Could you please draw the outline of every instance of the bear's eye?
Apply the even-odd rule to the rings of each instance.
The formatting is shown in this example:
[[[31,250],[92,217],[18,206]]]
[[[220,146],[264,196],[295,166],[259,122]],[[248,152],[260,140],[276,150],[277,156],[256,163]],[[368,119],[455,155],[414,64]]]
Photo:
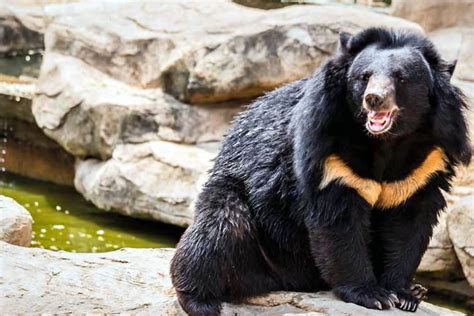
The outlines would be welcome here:
[[[370,74],[369,73],[365,73],[361,75],[360,78],[363,82],[367,82],[370,78]]]
[[[403,84],[406,83],[407,80],[405,76],[399,72],[397,72],[396,74],[395,72],[395,77],[399,83]]]

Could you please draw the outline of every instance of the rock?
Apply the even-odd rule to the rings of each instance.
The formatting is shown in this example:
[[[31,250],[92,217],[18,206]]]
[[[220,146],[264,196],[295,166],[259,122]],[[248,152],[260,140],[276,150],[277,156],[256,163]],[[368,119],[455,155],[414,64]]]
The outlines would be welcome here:
[[[53,314],[80,313],[107,314],[124,313],[158,315],[184,315],[176,300],[169,276],[169,263],[174,251],[170,249],[124,249],[108,253],[92,254],[78,254],[63,252],[55,252],[34,248],[22,248],[0,242],[0,252],[2,256],[2,269],[0,275],[0,302],[3,314],[20,314],[43,313]],[[380,311],[371,310],[352,304],[343,303],[331,294],[323,292],[316,293],[277,292],[266,296],[252,299],[245,305],[224,304],[223,315],[285,314],[320,315],[380,315]],[[423,302],[418,310],[416,315],[463,315],[453,311]],[[407,314],[396,309],[382,312],[386,316]]]
[[[216,141],[220,140],[225,132],[229,128],[232,117],[241,109],[239,105],[231,105],[227,107],[203,106],[191,106],[180,102],[158,89],[142,89],[125,84],[108,76],[78,59],[51,53],[46,55],[37,87],[37,95],[34,99],[32,110],[38,125],[49,136],[56,141],[70,153],[78,157],[95,157],[103,159],[109,159],[117,144],[138,143],[155,140],[163,140],[191,144]]]
[[[474,286],[474,194],[458,201],[454,206],[448,217],[448,231],[458,258],[461,264],[465,276],[471,286]]]
[[[474,62],[474,56],[472,53],[472,49],[474,46],[474,27],[454,27],[452,28],[448,28],[442,29],[429,33],[428,36],[433,42],[444,59],[450,61],[457,60],[455,71],[453,77],[456,81],[474,82],[474,69],[472,65]],[[470,94],[474,101],[474,91],[470,89],[466,89],[466,93]]]
[[[29,212],[11,198],[0,195],[0,240],[4,241],[11,244],[27,247],[29,246],[32,238],[32,218]]]
[[[212,103],[228,100],[254,97],[283,84],[303,77],[309,74],[335,51],[338,40],[338,32],[343,31],[354,33],[368,26],[389,26],[421,30],[418,25],[396,18],[350,7],[297,5],[271,11],[259,10],[238,5],[228,0],[210,1],[204,7],[198,2],[179,0],[154,2],[144,1],[140,4],[117,1],[99,1],[77,4],[58,5],[45,10],[47,24],[45,36],[46,54],[58,53],[80,59],[114,78],[135,86],[150,88],[161,87],[164,91],[185,102],[196,103]]]
[[[454,76],[459,79],[467,81],[474,82],[474,55],[472,51],[474,47],[474,27],[470,28],[470,32],[464,32],[463,35],[462,44],[460,48],[458,59],[458,63],[456,67]],[[473,2],[473,8],[474,6],[474,0]]]
[[[452,61],[458,59],[461,46],[463,40],[464,34],[470,32],[470,28],[466,27],[453,27],[449,28],[444,28],[427,33],[427,35],[429,38],[435,45],[441,55],[445,60]]]
[[[0,6],[0,55],[17,53],[20,52],[25,52],[29,50],[34,50],[43,48],[43,37],[41,33],[37,32],[33,29],[28,28],[19,18],[2,3]]]
[[[180,226],[187,226],[192,222],[193,204],[201,187],[207,178],[207,172],[211,167],[211,160],[215,154],[195,146],[179,144],[161,141],[155,141],[134,145],[120,145],[114,150],[112,158],[105,162],[93,159],[88,159],[77,164],[76,171],[75,186],[82,195],[100,208],[115,211],[132,217],[149,218]]]
[[[392,6],[393,10],[392,13],[395,16],[404,18],[418,23],[428,32],[440,28],[451,27],[457,25],[474,25],[474,1],[470,0],[458,0],[454,1],[450,0],[392,0]]]
[[[440,215],[439,224],[435,227],[432,238],[427,250],[422,259],[417,271],[419,273],[427,274],[432,277],[441,278],[453,278],[462,275],[459,262],[454,251],[454,249],[447,230],[447,221],[448,213],[445,212]]]
[[[15,96],[15,97],[24,98],[31,100],[35,92],[35,87],[34,83],[29,80],[22,80],[18,78],[10,76],[5,75],[0,73],[0,95]]]

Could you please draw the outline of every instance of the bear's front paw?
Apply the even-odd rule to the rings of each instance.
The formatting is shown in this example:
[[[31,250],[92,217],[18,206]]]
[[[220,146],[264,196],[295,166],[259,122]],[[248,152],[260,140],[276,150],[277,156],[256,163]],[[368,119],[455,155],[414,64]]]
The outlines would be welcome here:
[[[408,290],[402,289],[403,290],[399,290],[393,291],[397,296],[399,303],[395,306],[398,308],[404,311],[415,312],[417,309],[421,301],[418,297],[413,294],[416,291],[412,290]]]
[[[428,291],[426,288],[419,284],[415,284],[410,285],[410,289],[403,289],[385,288],[389,291],[397,296],[399,302],[396,305],[396,307],[404,311],[415,312],[417,309],[421,301],[425,298]]]
[[[346,302],[353,303],[372,309],[380,309],[378,310],[386,309],[397,306],[399,303],[398,299],[396,295],[378,286],[374,285],[368,286],[342,286],[334,288],[334,293]]]

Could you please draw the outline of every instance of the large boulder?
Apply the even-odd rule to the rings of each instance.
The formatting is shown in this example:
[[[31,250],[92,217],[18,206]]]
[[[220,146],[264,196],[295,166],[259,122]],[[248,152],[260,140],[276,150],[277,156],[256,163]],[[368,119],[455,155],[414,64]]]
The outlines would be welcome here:
[[[45,11],[47,23],[45,37],[46,55],[53,52],[75,57],[117,79],[136,86],[150,88],[160,87],[166,92],[181,100],[189,103],[205,103],[253,97],[282,84],[306,76],[331,55],[336,49],[340,30],[353,33],[370,26],[386,26],[421,30],[418,25],[401,19],[354,8],[331,6],[294,6],[268,11],[244,7],[227,0],[209,1],[205,6],[196,1],[178,0],[176,1],[142,2],[102,1],[54,6]]]
[[[418,23],[428,32],[436,29],[450,27],[458,25],[463,25],[474,26],[474,1],[470,0],[415,0],[393,0],[392,3],[393,10],[392,14]]]
[[[23,22],[15,13],[8,9],[4,3],[0,3],[0,55],[15,54],[19,52],[26,52],[29,50],[35,50],[43,48],[43,35]]]
[[[474,26],[468,30],[470,31],[465,31],[462,35],[462,42],[457,59],[458,59],[458,63],[455,72],[454,76],[458,79],[467,81],[474,82],[474,56],[473,52],[474,44]]]
[[[11,198],[0,195],[0,240],[15,245],[27,247],[30,245],[32,237],[32,218],[29,212]]]
[[[474,194],[458,201],[449,215],[448,220],[448,231],[458,258],[461,264],[465,276],[469,283],[474,287]]]
[[[78,59],[53,53],[49,53],[45,56],[32,109],[38,125],[49,136],[56,141],[70,153],[77,157],[96,157],[102,159],[110,158],[115,147],[120,144],[133,143],[141,143],[154,140],[162,140],[192,144],[219,141],[230,126],[231,119],[241,108],[237,104],[226,107],[204,106],[192,106],[182,103],[163,93],[161,89],[141,89],[112,78]]]
[[[170,249],[124,249],[108,253],[92,254],[78,254],[63,252],[55,252],[39,249],[17,247],[0,242],[1,265],[0,276],[0,303],[3,314],[29,314],[33,313],[62,314],[114,314],[119,313],[157,315],[185,315],[177,302],[169,276],[169,263],[174,251]],[[266,296],[252,299],[245,305],[224,304],[223,315],[290,314],[313,315],[367,315],[380,315],[380,311],[371,310],[352,304],[345,303],[337,299],[331,294],[326,292],[312,293],[277,292]],[[436,315],[461,315],[463,314],[423,302],[417,312],[419,316]],[[407,314],[403,311],[392,309],[382,313],[387,316]]]
[[[131,145],[121,145],[116,148],[111,159],[104,161],[90,159],[77,163],[75,185],[81,194],[100,208],[107,210],[112,210],[133,217],[148,218],[180,226],[187,226],[191,223],[193,215],[193,204],[200,189],[207,177],[207,172],[211,166],[211,159],[215,157],[213,153],[200,147],[161,141],[154,141],[141,144]]]

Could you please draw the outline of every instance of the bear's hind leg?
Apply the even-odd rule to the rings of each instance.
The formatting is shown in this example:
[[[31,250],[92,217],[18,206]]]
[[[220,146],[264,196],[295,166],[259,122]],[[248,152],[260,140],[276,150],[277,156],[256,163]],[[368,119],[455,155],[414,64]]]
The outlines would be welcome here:
[[[247,297],[268,292],[276,288],[272,278],[267,274],[265,262],[260,250],[254,227],[250,219],[250,214],[245,197],[236,181],[232,179],[218,181],[214,179],[207,184],[201,194],[196,207],[194,222],[185,233],[179,243],[171,265],[172,280],[178,295],[179,302],[185,311],[191,315],[218,315],[223,301],[238,301]]]
[[[210,315],[211,316],[220,314],[221,304],[220,302],[214,299],[204,299],[200,298],[193,294],[177,290],[176,291],[178,300],[181,306],[189,315],[198,316],[206,316]]]

